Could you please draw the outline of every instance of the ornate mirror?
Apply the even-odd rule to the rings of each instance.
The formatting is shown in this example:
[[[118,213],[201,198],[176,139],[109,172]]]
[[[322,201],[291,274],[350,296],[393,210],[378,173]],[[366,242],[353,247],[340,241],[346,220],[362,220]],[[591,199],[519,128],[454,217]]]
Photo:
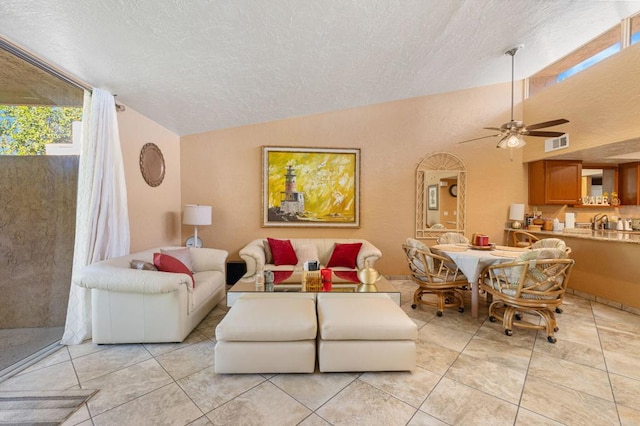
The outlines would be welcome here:
[[[437,238],[444,232],[458,232],[463,233],[465,229],[465,220],[466,168],[460,159],[451,153],[438,152],[426,156],[418,165],[416,171],[416,238]]]
[[[153,187],[159,186],[163,181],[165,174],[165,162],[161,151],[159,147],[153,143],[147,143],[141,149],[139,162],[142,175],[147,184]]]

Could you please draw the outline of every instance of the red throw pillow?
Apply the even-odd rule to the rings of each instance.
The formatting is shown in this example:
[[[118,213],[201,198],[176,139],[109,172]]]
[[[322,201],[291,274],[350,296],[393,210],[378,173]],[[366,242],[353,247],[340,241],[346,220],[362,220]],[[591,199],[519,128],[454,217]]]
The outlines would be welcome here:
[[[275,239],[267,238],[273,257],[273,261],[276,266],[283,265],[295,265],[298,263],[298,259],[291,243],[290,240],[279,240]]]
[[[195,288],[195,280],[193,274],[186,265],[179,260],[169,255],[160,253],[154,253],[153,258],[153,262],[156,267],[159,271],[177,273],[183,273],[189,275],[191,278]]]
[[[331,257],[326,267],[341,267],[356,268],[357,264],[357,256],[363,243],[350,243],[342,244],[336,243],[333,250]]]

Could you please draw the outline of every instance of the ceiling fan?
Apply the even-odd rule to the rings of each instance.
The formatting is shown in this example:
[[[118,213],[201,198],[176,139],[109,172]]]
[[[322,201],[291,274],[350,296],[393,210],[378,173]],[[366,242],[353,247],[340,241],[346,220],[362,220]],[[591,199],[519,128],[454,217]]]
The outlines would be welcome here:
[[[487,138],[499,136],[500,138],[496,148],[518,148],[523,147],[526,143],[523,136],[550,137],[558,137],[564,135],[564,132],[552,131],[538,131],[540,129],[554,126],[570,122],[565,119],[558,119],[525,126],[524,122],[520,121],[515,121],[513,116],[514,106],[514,68],[515,56],[519,50],[524,46],[520,45],[506,51],[505,54],[511,56],[512,68],[511,91],[511,120],[499,127],[484,127],[484,129],[498,131],[496,134],[466,140],[458,143],[464,143]]]

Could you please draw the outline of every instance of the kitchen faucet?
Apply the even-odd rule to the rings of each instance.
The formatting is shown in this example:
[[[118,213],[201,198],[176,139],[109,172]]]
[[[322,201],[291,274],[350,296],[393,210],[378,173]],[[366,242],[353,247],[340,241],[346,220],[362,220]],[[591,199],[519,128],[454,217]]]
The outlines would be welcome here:
[[[606,229],[606,225],[608,222],[608,216],[605,214],[597,214],[592,218],[593,224],[593,229],[595,230],[602,229]]]

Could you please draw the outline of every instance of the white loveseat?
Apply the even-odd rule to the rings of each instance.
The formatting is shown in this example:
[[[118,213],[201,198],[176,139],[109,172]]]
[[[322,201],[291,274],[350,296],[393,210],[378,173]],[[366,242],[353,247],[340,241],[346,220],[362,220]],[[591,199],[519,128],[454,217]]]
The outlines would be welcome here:
[[[326,266],[329,261],[336,243],[342,244],[353,243],[362,243],[362,245],[356,259],[356,269],[362,269],[368,266],[373,267],[375,262],[381,258],[382,254],[380,250],[367,240],[361,239],[312,238],[303,239],[301,238],[291,238],[290,240],[293,247],[296,251],[304,246],[310,245],[314,245],[317,251],[319,261],[322,266]],[[294,270],[294,265],[281,265],[277,266],[272,263],[266,263],[266,258],[265,245],[266,239],[255,239],[248,244],[239,251],[239,255],[245,262],[247,267],[247,271],[243,278],[250,278],[254,276],[256,271],[263,270],[283,271]],[[349,268],[339,267],[335,270],[349,270]]]
[[[81,269],[73,275],[72,284],[91,289],[92,329],[92,341],[98,344],[167,342],[181,342],[226,295],[225,264],[228,253],[223,250],[207,248],[191,248],[190,251],[195,281],[195,286],[188,274],[132,269],[129,261],[140,260],[153,263],[153,254],[160,252],[161,248],[156,248],[91,264]],[[177,249],[181,247],[162,247],[166,250]]]

